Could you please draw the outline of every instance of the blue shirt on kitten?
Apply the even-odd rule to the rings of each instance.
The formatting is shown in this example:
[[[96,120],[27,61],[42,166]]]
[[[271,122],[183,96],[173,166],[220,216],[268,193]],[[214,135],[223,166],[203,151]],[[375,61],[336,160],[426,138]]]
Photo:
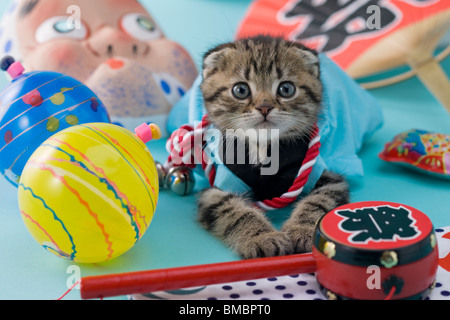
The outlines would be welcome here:
[[[321,79],[324,87],[323,100],[323,108],[318,123],[321,139],[320,153],[301,195],[309,193],[314,187],[325,169],[344,175],[351,182],[364,176],[363,164],[358,154],[364,142],[377,130],[382,126],[383,118],[381,107],[372,95],[361,87],[338,66],[331,59],[320,53]],[[196,125],[206,113],[200,86],[202,79],[201,74],[186,94],[173,108],[168,119],[168,131],[172,132],[184,124]],[[233,192],[241,194],[248,192],[250,188],[239,178],[230,171],[217,157],[216,162],[216,171],[215,186],[225,191]],[[208,146],[213,149],[218,146]]]

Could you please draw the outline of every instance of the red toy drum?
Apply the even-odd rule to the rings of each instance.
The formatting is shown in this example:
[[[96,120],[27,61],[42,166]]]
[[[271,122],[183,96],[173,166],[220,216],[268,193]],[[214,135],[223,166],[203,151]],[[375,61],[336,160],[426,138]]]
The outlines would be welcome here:
[[[388,295],[394,299],[423,299],[434,285],[438,262],[438,249],[433,226],[430,220],[426,215],[414,208],[401,204],[385,202],[363,202],[351,204],[337,208],[326,215],[319,221],[315,231],[313,254],[316,264],[316,277],[325,295],[330,299],[385,299]]]
[[[342,206],[328,213],[317,223],[314,235],[314,244],[312,253],[298,254],[286,256],[263,258],[204,265],[180,267],[168,269],[152,270],[82,278],[81,283],[81,295],[83,299],[88,299],[138,293],[143,293],[246,280],[314,272],[325,296],[329,299],[358,299],[362,300],[419,299],[425,298],[434,285],[438,264],[438,248],[432,223],[425,214],[409,206],[390,202],[361,202]]]

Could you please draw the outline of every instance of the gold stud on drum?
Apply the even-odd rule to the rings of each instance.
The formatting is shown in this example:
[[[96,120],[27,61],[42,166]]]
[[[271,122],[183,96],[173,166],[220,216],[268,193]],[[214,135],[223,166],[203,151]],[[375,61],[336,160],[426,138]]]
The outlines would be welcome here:
[[[380,261],[383,266],[387,268],[391,268],[397,265],[398,261],[398,257],[396,252],[394,251],[385,251],[382,255],[380,259]]]
[[[324,246],[323,252],[327,258],[332,259],[336,254],[336,246],[333,242],[329,241],[327,241]]]
[[[432,284],[431,283],[430,287],[431,292],[436,286],[436,280],[434,280]]]
[[[435,234],[431,234],[433,235],[430,235],[430,243],[432,248],[434,249],[437,243]]]
[[[328,300],[338,300],[338,298],[336,294],[328,290],[327,292],[326,290],[326,296]]]

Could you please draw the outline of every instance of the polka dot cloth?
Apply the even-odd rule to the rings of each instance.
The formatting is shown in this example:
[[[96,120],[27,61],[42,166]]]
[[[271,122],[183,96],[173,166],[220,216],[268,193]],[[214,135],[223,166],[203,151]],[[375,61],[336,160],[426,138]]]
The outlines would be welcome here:
[[[440,266],[437,273],[436,285],[429,298],[431,300],[450,300],[450,269],[447,267],[448,271]],[[440,263],[441,265],[445,260],[448,267],[450,264],[450,226],[445,228],[440,228],[435,230],[438,240],[439,252]]]
[[[142,295],[135,295],[130,298],[135,300],[146,299],[170,299],[177,300],[181,299],[210,300],[285,300],[312,299],[310,300],[324,299],[320,292],[320,290],[313,274],[303,274],[301,275],[283,276],[279,277],[238,282],[178,290],[167,292],[158,292]]]
[[[128,299],[137,300],[324,300],[326,299],[321,292],[318,284],[313,274],[301,274],[299,275],[283,276],[272,278],[251,280],[231,283],[214,285],[163,292],[157,292],[140,295],[131,295]],[[437,274],[436,285],[430,296],[426,299],[435,300],[450,300],[450,272],[439,266]],[[440,259],[447,257],[450,259],[450,227],[436,229],[436,233],[438,241]],[[448,263],[450,267],[450,261]]]

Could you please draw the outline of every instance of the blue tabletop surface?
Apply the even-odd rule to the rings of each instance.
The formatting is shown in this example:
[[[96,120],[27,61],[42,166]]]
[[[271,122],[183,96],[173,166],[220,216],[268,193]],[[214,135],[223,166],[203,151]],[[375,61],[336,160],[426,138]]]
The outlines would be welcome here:
[[[200,227],[196,221],[195,196],[179,197],[167,191],[162,191],[154,218],[150,228],[138,244],[122,256],[106,263],[74,266],[72,262],[61,259],[46,252],[31,236],[26,229],[18,210],[17,189],[4,180],[0,179],[0,284],[0,299],[55,299],[62,295],[72,282],[78,267],[82,277],[86,276],[228,261],[240,259],[218,240]],[[415,128],[450,134],[450,114],[433,97],[416,77],[401,83],[371,91],[381,104],[385,119],[384,126],[367,141],[360,153],[364,165],[365,179],[352,188],[352,201],[379,200],[397,202],[412,206],[426,213],[431,219],[435,227],[450,226],[450,180],[441,179],[383,162],[377,156],[385,144],[400,132]],[[170,0],[166,1],[143,1],[169,37],[180,42],[190,52],[199,67],[202,55],[207,49],[222,42],[232,40],[250,0]],[[167,155],[164,149],[164,141],[152,141],[148,145],[155,159],[164,162]],[[270,214],[275,223],[284,219],[289,211],[283,210],[279,215]],[[65,299],[80,299],[80,291],[74,288]],[[442,63],[446,73],[450,74],[450,57]],[[206,186],[206,181],[198,180],[196,191]],[[6,9],[6,1],[1,1],[0,12]]]

